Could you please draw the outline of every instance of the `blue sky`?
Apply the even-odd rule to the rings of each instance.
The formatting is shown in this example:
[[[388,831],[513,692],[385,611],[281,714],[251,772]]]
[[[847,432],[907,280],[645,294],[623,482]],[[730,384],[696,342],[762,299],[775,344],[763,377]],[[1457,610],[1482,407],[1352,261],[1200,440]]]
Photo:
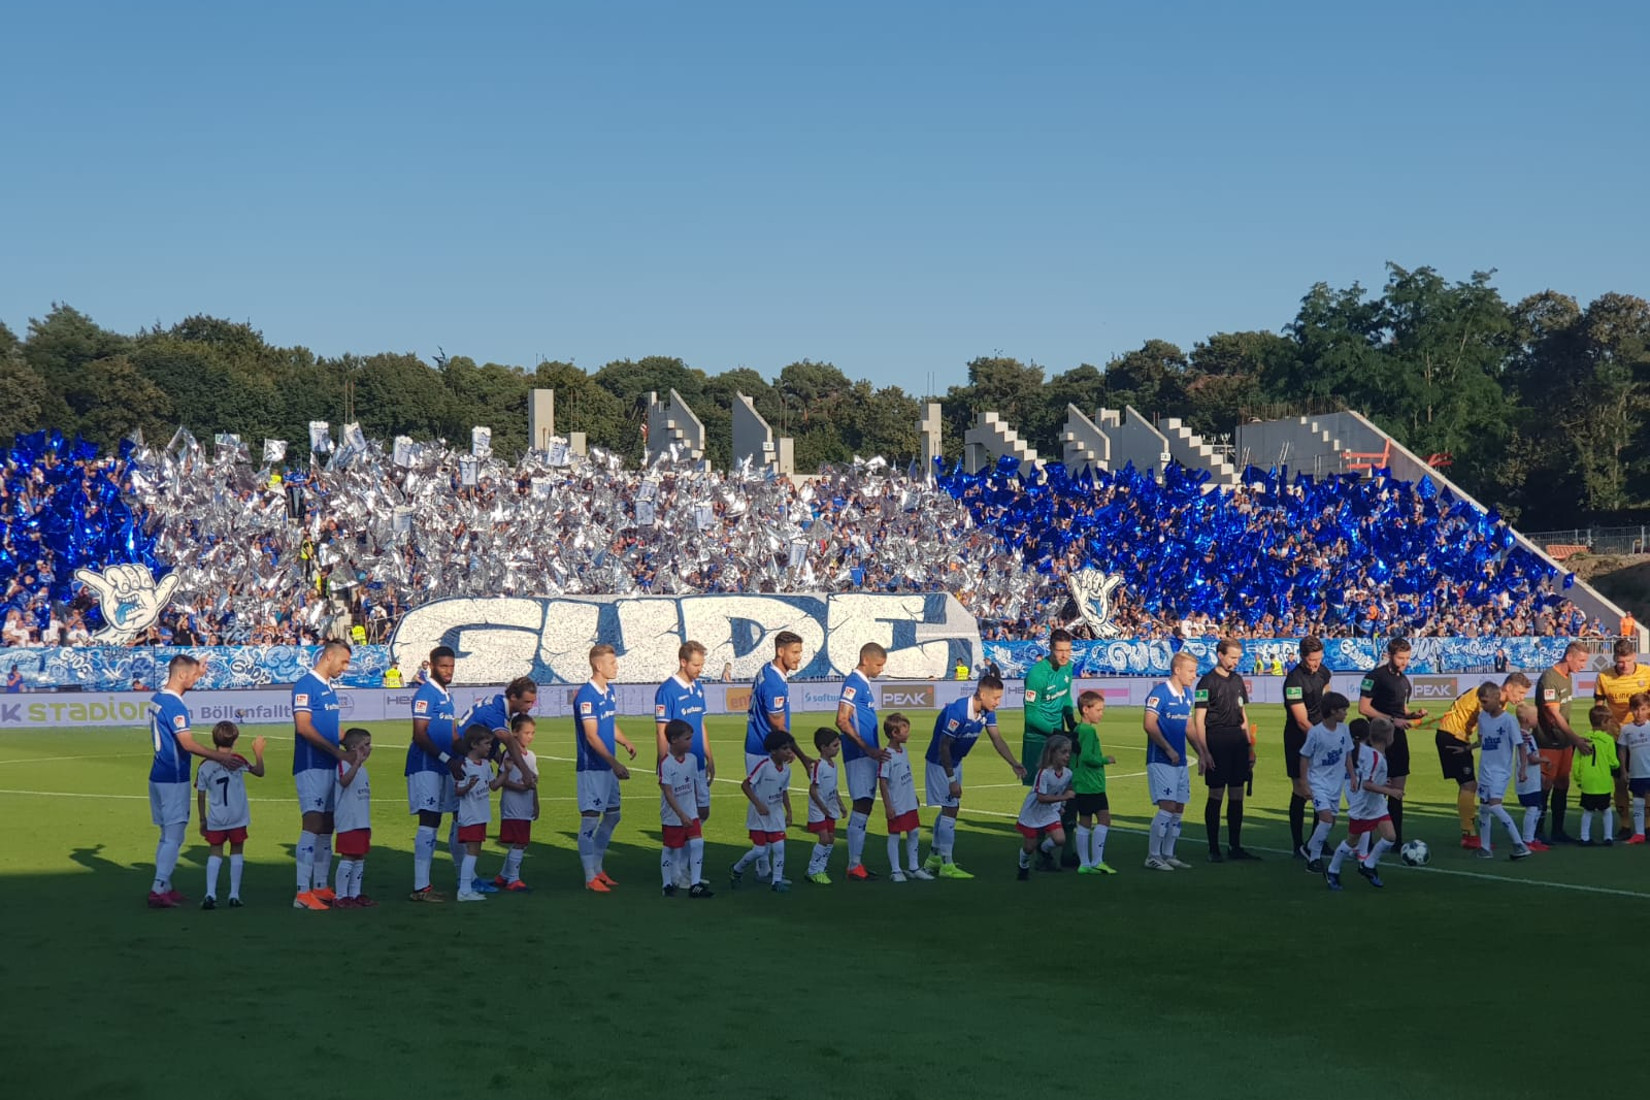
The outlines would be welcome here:
[[[8,12],[4,166],[0,170],[0,318],[17,330],[62,300],[123,331],[200,312],[253,322],[269,339],[332,354],[395,349],[528,365],[546,356],[593,368],[610,359],[672,353],[711,373],[742,364],[771,375],[796,358],[832,360],[848,374],[921,392],[962,382],[968,358],[1001,351],[1059,371],[1163,337],[1186,346],[1214,331],[1283,326],[1312,282],[1380,284],[1385,261],[1434,266],[1453,279],[1490,267],[1509,299],[1551,286],[1586,299],[1609,290],[1650,294],[1645,6],[1626,3],[831,3],[401,3],[30,4]]]

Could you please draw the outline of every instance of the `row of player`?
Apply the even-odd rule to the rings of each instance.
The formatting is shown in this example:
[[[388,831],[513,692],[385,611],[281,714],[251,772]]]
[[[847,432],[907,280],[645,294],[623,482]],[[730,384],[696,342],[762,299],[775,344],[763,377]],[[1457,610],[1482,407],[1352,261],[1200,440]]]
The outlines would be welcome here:
[[[410,812],[420,820],[414,837],[414,900],[438,901],[429,879],[442,815],[452,815],[449,839],[464,901],[500,889],[520,889],[520,857],[537,810],[537,768],[528,748],[537,687],[525,677],[456,718],[449,690],[456,657],[444,647],[431,652],[430,675],[412,702],[412,739],[404,766]],[[892,874],[969,879],[954,858],[956,816],[962,800],[964,760],[983,733],[1017,776],[1027,776],[995,728],[1003,683],[990,675],[939,714],[923,761],[927,804],[938,809],[927,860],[916,863],[915,776],[907,799],[901,767],[908,724],[897,734],[877,719],[872,684],[887,660],[883,647],[868,643],[842,689],[836,733],[852,806],[847,816],[848,878],[872,878],[863,858],[869,816],[879,793],[910,854],[903,868],[891,848]],[[359,753],[343,742],[334,679],[348,667],[350,649],[334,642],[292,690],[296,745],[292,767],[302,815],[294,906],[314,910],[357,897],[356,851],[366,838],[343,803],[370,798]],[[1050,657],[1028,676],[1026,759],[1041,765],[1019,822],[1028,835],[1026,856],[1076,839],[1080,871],[1105,874],[1105,762],[1095,730],[1105,703],[1093,692],[1081,699],[1084,722],[1076,721],[1057,633]],[[1236,796],[1254,761],[1216,751],[1209,713],[1226,685],[1233,685],[1240,716],[1247,699],[1223,647],[1216,669],[1198,682],[1195,661],[1183,653],[1147,700],[1148,778],[1156,805],[1146,865],[1155,870],[1184,869],[1175,848],[1189,795],[1188,740],[1214,797],[1222,785]],[[182,698],[201,673],[191,658],[179,657],[154,701],[151,806],[161,836],[150,905],[168,908],[182,899],[170,883],[189,813],[189,757],[217,765],[201,781],[203,825],[217,859],[228,842],[234,867],[239,803],[229,793],[246,762],[227,744],[197,745]],[[616,752],[638,753],[616,720],[616,654],[599,645],[590,654],[592,677],[575,696],[576,775],[580,814],[579,849],[587,889],[605,893],[614,885],[602,862],[621,813],[620,785],[630,774]],[[816,772],[816,764],[791,737],[787,678],[801,663],[801,638],[783,632],[753,685],[746,735],[746,793],[755,814],[792,758]],[[698,682],[706,648],[692,641],[681,646],[678,671],[656,694],[657,760],[662,782],[669,768],[671,722],[686,724],[694,775],[694,806],[662,796],[662,823],[687,831],[707,817],[715,763],[703,733],[704,693]],[[501,839],[512,848],[503,870],[492,881],[473,877],[478,810],[463,808],[494,789],[501,789]],[[783,887],[783,875],[773,876],[769,818],[750,823],[757,873]],[[484,776],[469,769],[474,731],[491,735],[486,752],[501,768]],[[351,871],[345,892],[330,886],[333,834]],[[821,794],[834,792],[837,753],[814,739],[831,781]],[[680,880],[669,848],[661,858],[667,886]],[[1055,736],[1067,739],[1058,749],[1074,755],[1076,769],[1049,753]],[[683,885],[704,887],[701,874],[689,869]],[[1050,729],[1055,713],[1076,742]],[[1232,858],[1253,858],[1239,846],[1234,825]],[[816,849],[809,873],[826,875]],[[769,742],[776,734],[784,743],[782,761]],[[1401,806],[1401,778],[1389,785]],[[1221,856],[1211,831],[1211,860]]]

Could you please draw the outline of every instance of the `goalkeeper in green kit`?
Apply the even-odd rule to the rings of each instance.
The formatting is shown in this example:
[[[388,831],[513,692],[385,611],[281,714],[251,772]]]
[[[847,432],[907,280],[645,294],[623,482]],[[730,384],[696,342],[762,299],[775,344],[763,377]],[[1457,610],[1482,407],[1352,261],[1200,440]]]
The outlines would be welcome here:
[[[1022,762],[1026,768],[1025,785],[1034,783],[1047,738],[1057,733],[1070,734],[1077,727],[1072,691],[1072,635],[1064,629],[1055,629],[1050,636],[1049,655],[1037,663],[1028,673],[1025,684]],[[1076,851],[1073,828],[1075,813],[1071,803],[1062,804],[1062,821],[1067,839],[1061,863],[1068,867],[1080,864]]]

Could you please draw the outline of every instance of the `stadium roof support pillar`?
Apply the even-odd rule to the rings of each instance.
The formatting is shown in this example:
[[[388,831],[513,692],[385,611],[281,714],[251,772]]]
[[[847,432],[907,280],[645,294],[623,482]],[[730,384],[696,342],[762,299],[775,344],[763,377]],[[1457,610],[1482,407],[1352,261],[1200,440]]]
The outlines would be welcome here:
[[[529,449],[536,451],[547,451],[555,434],[555,406],[553,389],[534,388],[531,392],[528,413],[529,424],[528,429]]]
[[[943,459],[943,432],[942,405],[937,402],[929,402],[924,407],[924,416],[918,423],[921,462],[924,479],[933,478],[935,461]]]

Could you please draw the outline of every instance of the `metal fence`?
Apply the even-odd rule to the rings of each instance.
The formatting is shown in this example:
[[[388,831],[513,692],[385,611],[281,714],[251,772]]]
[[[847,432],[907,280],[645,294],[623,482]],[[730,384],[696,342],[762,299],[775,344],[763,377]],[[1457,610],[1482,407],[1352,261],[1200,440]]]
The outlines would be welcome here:
[[[1572,545],[1585,546],[1593,553],[1627,555],[1645,553],[1650,544],[1650,525],[1635,526],[1575,528],[1538,532],[1524,532],[1524,536],[1533,543],[1544,548],[1555,545]]]

